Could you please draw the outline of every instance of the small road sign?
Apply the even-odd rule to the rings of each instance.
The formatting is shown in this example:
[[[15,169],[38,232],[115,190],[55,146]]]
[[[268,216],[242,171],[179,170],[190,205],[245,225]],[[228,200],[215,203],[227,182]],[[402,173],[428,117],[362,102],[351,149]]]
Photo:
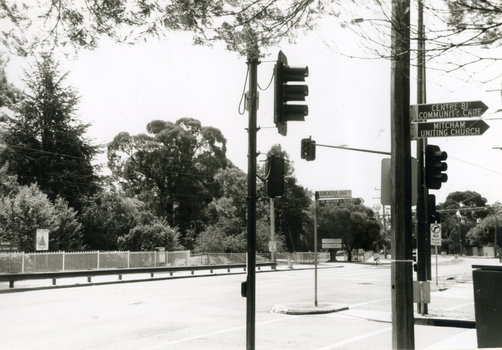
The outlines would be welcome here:
[[[338,198],[352,198],[352,190],[333,190],[331,191],[316,191],[315,193],[316,199]]]
[[[320,207],[331,206],[343,206],[358,205],[362,205],[364,202],[363,198],[358,197],[356,198],[344,198],[338,199],[324,200],[318,203]]]
[[[434,246],[441,246],[441,236],[442,228],[440,223],[431,223],[430,225],[431,241],[431,245]]]
[[[411,139],[415,140],[423,138],[436,137],[446,137],[469,136],[476,136],[483,135],[489,127],[483,120],[480,119],[476,120],[443,121],[428,123],[411,123]]]
[[[342,239],[322,239],[322,248],[325,249],[341,249],[342,247]]]
[[[277,251],[276,246],[276,241],[269,241],[269,251],[271,252],[275,252]]]
[[[453,102],[433,104],[424,104],[412,105],[410,108],[410,116],[412,121],[423,121],[433,119],[463,118],[468,117],[481,117],[489,108],[481,101],[469,101],[467,102]]]

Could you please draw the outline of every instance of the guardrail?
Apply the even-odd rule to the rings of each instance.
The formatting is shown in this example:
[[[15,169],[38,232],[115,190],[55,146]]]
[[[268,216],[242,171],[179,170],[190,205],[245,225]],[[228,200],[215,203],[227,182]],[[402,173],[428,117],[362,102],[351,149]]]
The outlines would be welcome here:
[[[123,275],[130,274],[150,274],[152,279],[155,273],[170,273],[171,277],[175,272],[190,271],[193,275],[194,271],[203,270],[210,270],[211,274],[215,270],[227,269],[228,273],[232,269],[239,269],[243,268],[246,272],[246,264],[227,264],[223,265],[189,266],[158,267],[123,268],[76,271],[44,272],[22,273],[0,274],[0,282],[9,282],[9,288],[14,288],[14,281],[52,279],[52,284],[56,286],[56,280],[64,278],[87,277],[87,282],[92,283],[92,277],[108,275],[117,275],[120,281]],[[276,268],[276,263],[272,262],[261,262],[256,264],[259,271],[261,267],[267,267]]]

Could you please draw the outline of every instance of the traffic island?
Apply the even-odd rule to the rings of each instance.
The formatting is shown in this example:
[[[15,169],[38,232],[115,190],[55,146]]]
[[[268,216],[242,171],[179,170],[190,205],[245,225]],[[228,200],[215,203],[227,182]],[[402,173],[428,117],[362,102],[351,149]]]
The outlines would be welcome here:
[[[338,312],[348,310],[350,309],[348,307],[340,304],[332,303],[320,303],[316,306],[312,303],[306,303],[277,304],[272,308],[272,312],[276,313],[292,315],[303,315],[322,314]]]

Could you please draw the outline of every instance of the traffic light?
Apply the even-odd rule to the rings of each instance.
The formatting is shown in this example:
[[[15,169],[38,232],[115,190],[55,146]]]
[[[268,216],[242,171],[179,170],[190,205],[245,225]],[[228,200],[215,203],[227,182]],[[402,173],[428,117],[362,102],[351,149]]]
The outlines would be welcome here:
[[[287,63],[287,58],[281,50],[278,55],[278,60],[274,68],[274,74],[275,78],[274,87],[274,122],[278,128],[278,132],[283,136],[287,136],[287,121],[304,121],[308,113],[308,106],[304,104],[290,104],[290,102],[305,101],[305,97],[308,96],[308,86],[303,84],[291,84],[289,83],[303,82],[308,75],[308,67],[289,67]]]
[[[428,198],[428,217],[429,223],[440,223],[440,215],[436,210],[436,200],[435,195],[429,195]]]
[[[270,198],[274,198],[283,195],[285,190],[285,184],[284,180],[285,170],[285,160],[281,157],[275,156],[271,156],[267,158],[266,175],[267,173],[266,182],[266,188],[267,194]]]
[[[307,161],[311,161],[315,160],[316,156],[316,142],[310,138],[306,139],[302,139],[301,142],[301,158],[307,160]]]
[[[443,182],[447,182],[448,178],[447,174],[443,173],[448,168],[446,163],[443,161],[447,159],[447,153],[440,150],[439,146],[431,145],[427,145],[425,153],[425,182],[428,189],[440,189]]]

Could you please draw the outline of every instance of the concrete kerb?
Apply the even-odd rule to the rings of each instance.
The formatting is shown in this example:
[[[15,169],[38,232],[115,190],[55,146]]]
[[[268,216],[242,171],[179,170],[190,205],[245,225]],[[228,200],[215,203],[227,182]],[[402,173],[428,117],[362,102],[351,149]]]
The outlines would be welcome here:
[[[273,307],[271,311],[274,313],[277,313],[291,315],[310,315],[331,313],[343,311],[350,309],[348,307],[340,304],[332,303],[320,303],[316,306],[311,302],[309,303],[305,302],[303,303],[278,304]]]

